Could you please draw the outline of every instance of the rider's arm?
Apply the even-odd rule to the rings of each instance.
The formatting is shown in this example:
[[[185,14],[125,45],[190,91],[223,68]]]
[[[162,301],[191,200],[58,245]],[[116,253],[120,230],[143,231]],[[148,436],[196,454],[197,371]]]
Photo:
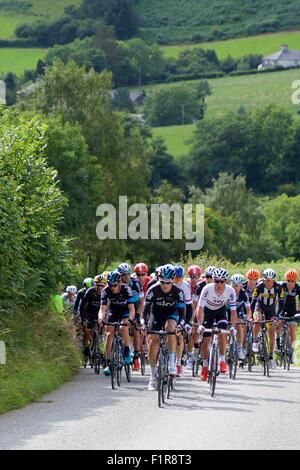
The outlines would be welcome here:
[[[259,295],[258,290],[256,287],[253,292],[251,305],[251,309],[252,313],[254,313],[256,306]]]
[[[79,310],[80,316],[82,321],[84,321],[85,314],[85,310],[87,305],[89,296],[88,291],[87,291],[84,296],[80,304]]]
[[[203,308],[200,304],[199,302],[197,309],[197,321],[199,325],[202,325],[203,323],[203,312],[204,312]]]
[[[146,323],[147,323],[150,315],[150,312],[153,299],[153,292],[151,288],[147,291],[147,292],[143,306],[141,317],[144,321]]]
[[[284,290],[282,286],[279,287],[278,300],[278,316],[282,315],[284,308],[285,303],[285,299]]]
[[[107,311],[108,305],[108,296],[106,291],[105,288],[102,292],[101,297],[101,301],[100,308],[98,316],[99,320],[102,321],[105,319]]]
[[[133,303],[129,303],[128,305],[129,311],[129,319],[132,321],[134,321],[135,317],[135,308]]]

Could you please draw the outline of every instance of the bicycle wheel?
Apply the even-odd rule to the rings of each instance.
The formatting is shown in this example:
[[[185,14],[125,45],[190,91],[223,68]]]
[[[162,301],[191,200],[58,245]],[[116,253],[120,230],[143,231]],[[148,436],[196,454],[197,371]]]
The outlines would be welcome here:
[[[118,357],[117,376],[117,383],[119,387],[121,386],[122,374],[123,364],[123,360],[122,345],[119,340],[117,340],[118,348]]]
[[[128,384],[129,383],[131,382],[131,365],[124,365],[125,373]]]
[[[211,393],[211,397],[213,397],[215,393],[216,382],[218,370],[218,355],[217,350],[215,346],[213,346],[211,352],[210,362],[209,379],[210,389]]]
[[[164,402],[165,404],[165,379],[166,369],[165,358],[162,352],[162,351],[159,352],[158,363],[158,405],[160,408]]]
[[[111,368],[111,381],[112,389],[115,390],[117,386],[118,385],[119,385],[118,375],[119,359],[119,349],[118,344],[115,338],[114,338],[112,346]]]
[[[269,370],[269,361],[267,347],[266,341],[266,337],[263,337],[262,346],[262,352],[263,364],[263,368],[264,376],[266,376],[270,377]]]

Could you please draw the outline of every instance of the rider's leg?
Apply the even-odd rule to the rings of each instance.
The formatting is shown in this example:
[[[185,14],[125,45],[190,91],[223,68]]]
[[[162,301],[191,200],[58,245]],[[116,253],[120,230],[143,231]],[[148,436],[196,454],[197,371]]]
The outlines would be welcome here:
[[[105,348],[106,357],[107,361],[110,361],[111,357],[111,353],[112,345],[114,334],[114,327],[110,326],[106,326],[105,329],[106,333]]]

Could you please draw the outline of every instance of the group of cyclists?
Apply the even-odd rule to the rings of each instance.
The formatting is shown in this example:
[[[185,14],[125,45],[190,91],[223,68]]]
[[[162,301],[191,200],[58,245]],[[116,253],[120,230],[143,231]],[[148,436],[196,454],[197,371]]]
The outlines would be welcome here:
[[[267,335],[269,344],[268,359],[270,368],[276,368],[274,354],[280,346],[280,339],[284,324],[283,318],[292,319],[288,323],[288,332],[292,355],[296,344],[296,324],[294,317],[300,309],[300,289],[298,272],[294,269],[286,271],[284,283],[276,280],[276,272],[271,268],[265,269],[262,274],[256,269],[249,269],[245,277],[237,273],[230,277],[226,269],[213,266],[208,266],[203,273],[199,265],[192,265],[186,270],[180,265],[167,264],[159,267],[149,276],[146,263],[137,263],[132,271],[130,264],[122,263],[114,270],[84,280],[82,289],[78,291],[75,286],[68,286],[62,297],[64,305],[72,310],[76,323],[82,325],[83,335],[84,354],[88,354],[91,341],[91,333],[96,324],[104,332],[106,361],[103,373],[108,377],[111,373],[111,357],[112,343],[115,330],[113,324],[120,323],[120,331],[123,343],[124,364],[131,365],[134,371],[140,371],[139,357],[141,350],[141,337],[149,332],[163,331],[177,333],[167,336],[168,360],[168,373],[172,376],[180,377],[183,371],[182,358],[185,347],[187,359],[186,364],[187,369],[192,369],[194,361],[201,359],[200,379],[206,382],[209,368],[209,349],[211,341],[211,329],[217,326],[221,330],[227,330],[236,337],[238,359],[244,362],[247,325],[253,324],[253,339],[252,348],[253,354],[258,353],[258,340],[262,320],[269,322]],[[157,356],[159,344],[159,335],[150,333],[147,337],[148,358],[151,369],[151,374],[148,389],[154,391],[157,387]],[[229,335],[220,334],[218,342],[220,363],[219,368],[221,375],[227,372],[226,352]]]

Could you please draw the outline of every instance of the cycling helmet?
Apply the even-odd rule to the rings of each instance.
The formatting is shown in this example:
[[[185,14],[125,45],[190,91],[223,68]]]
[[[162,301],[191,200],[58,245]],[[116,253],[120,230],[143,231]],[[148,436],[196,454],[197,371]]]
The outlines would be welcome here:
[[[107,284],[107,279],[110,272],[108,271],[104,271],[101,275],[103,283]]]
[[[189,276],[200,276],[201,274],[201,270],[200,266],[196,265],[193,265],[188,268],[187,272]]]
[[[259,271],[260,270],[254,269],[249,269],[246,274],[246,278],[249,280],[258,281],[261,275]]]
[[[185,273],[185,269],[181,266],[179,265],[177,265],[173,268],[175,268],[175,278],[183,278]]]
[[[131,274],[131,267],[130,265],[126,263],[123,263],[118,266],[117,270],[121,275],[126,274]]]
[[[164,266],[160,266],[156,268],[155,271],[155,276],[158,278],[160,275],[161,271],[163,267]]]
[[[263,279],[266,280],[274,280],[276,277],[276,273],[273,269],[269,268],[267,268],[267,269],[263,271]]]
[[[70,294],[76,295],[77,294],[77,290],[76,286],[69,286],[66,288],[66,292]]]
[[[162,267],[159,277],[163,279],[174,279],[176,276],[176,272],[174,266],[170,265],[166,265]]]
[[[134,272],[138,274],[147,274],[148,272],[148,266],[144,263],[139,263],[134,266]]]
[[[92,278],[87,278],[85,279],[84,279],[83,283],[83,287],[88,289],[92,287],[94,284],[94,282]]]
[[[299,277],[298,271],[295,269],[289,269],[285,274],[285,278],[287,282],[297,282],[297,281]]]
[[[205,269],[204,273],[204,277],[209,276],[213,276],[213,273],[216,268],[215,266],[209,266]]]
[[[235,274],[231,277],[230,281],[232,285],[243,285],[245,282],[245,277],[240,274]]]
[[[214,280],[218,279],[223,280],[227,280],[229,275],[227,271],[225,269],[221,268],[215,268],[215,270],[213,272],[213,278]]]
[[[98,274],[100,275],[95,276],[94,280],[94,284],[105,284],[104,280],[103,279],[102,274]]]
[[[109,285],[119,283],[121,279],[121,275],[119,271],[117,270],[114,271],[109,273],[108,277],[107,278],[107,282]]]

